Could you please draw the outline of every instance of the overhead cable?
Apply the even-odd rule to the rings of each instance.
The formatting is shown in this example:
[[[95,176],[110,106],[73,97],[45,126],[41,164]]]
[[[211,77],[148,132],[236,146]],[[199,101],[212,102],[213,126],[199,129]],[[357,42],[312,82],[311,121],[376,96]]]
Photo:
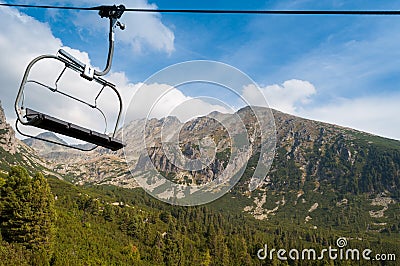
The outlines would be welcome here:
[[[137,8],[126,8],[125,12],[157,13],[182,13],[205,14],[233,14],[266,15],[356,15],[379,16],[386,16],[384,15],[395,16],[400,15],[400,10],[238,10],[216,9],[159,9]],[[101,11],[105,6],[85,7],[64,6],[42,5],[14,4],[0,3],[0,6],[9,7],[25,8],[48,9],[91,11]]]

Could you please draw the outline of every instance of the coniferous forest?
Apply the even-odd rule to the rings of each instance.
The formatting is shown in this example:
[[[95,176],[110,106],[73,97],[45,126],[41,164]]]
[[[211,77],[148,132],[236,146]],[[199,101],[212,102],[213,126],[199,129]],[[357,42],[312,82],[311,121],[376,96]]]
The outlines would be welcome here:
[[[265,245],[278,248],[313,248],[317,250],[330,245],[334,246],[336,239],[344,234],[355,236],[350,243],[352,248],[371,248],[374,252],[399,253],[398,234],[398,225],[380,234],[363,232],[350,224],[363,223],[357,217],[340,214],[333,214],[331,226],[316,230],[310,229],[303,222],[288,214],[272,221],[259,221],[242,212],[238,212],[232,198],[238,197],[238,194],[228,194],[211,204],[197,207],[180,207],[167,205],[152,198],[139,189],[131,190],[109,186],[78,187],[50,176],[46,179],[40,172],[31,177],[23,167],[13,167],[8,174],[0,179],[1,242],[0,251],[1,265],[283,265],[348,265],[352,263],[344,260],[296,261],[261,260],[257,258],[257,251]],[[372,260],[369,265],[378,265]],[[369,264],[363,260],[362,265]]]

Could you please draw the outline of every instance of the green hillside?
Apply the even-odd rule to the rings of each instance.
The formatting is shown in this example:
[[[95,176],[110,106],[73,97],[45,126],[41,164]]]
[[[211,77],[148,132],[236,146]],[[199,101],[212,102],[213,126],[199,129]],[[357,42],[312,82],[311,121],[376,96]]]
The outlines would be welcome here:
[[[54,237],[53,254],[49,261],[51,265],[260,265],[267,262],[274,266],[274,261],[260,261],[257,257],[257,251],[266,244],[279,248],[302,248],[307,247],[319,249],[330,245],[334,246],[337,237],[354,235],[354,239],[348,241],[351,248],[369,248],[376,252],[394,253],[399,254],[400,248],[397,225],[396,231],[377,232],[357,232],[358,226],[351,221],[344,221],[347,215],[362,222],[363,217],[355,218],[358,208],[364,207],[354,204],[353,210],[342,211],[343,222],[338,221],[338,226],[327,226],[311,230],[307,225],[292,218],[289,214],[281,215],[275,219],[259,221],[241,211],[241,205],[246,204],[247,199],[236,194],[229,194],[209,205],[197,207],[179,207],[167,205],[152,198],[139,189],[129,190],[110,186],[78,187],[52,177],[47,177],[52,193],[56,197],[55,204],[56,216]],[[26,247],[25,243],[8,243],[3,240],[0,249],[0,265],[29,265],[36,263],[43,265],[33,250]],[[398,207],[392,211],[393,215],[399,215]],[[335,265],[348,265],[347,262],[335,262]],[[295,261],[289,261],[289,265],[297,265]],[[356,202],[360,200],[356,197],[350,200]],[[301,265],[307,265],[305,261],[301,261]],[[329,263],[328,259],[320,264]],[[321,219],[327,216],[321,214]]]

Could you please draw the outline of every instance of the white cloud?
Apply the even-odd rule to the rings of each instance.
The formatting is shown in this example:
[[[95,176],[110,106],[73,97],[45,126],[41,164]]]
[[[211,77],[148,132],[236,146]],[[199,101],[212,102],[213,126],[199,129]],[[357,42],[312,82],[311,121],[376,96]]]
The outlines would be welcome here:
[[[361,97],[350,99],[342,98],[331,101],[327,103],[317,103],[312,101],[312,96],[318,92],[312,83],[305,81],[292,79],[284,82],[281,86],[276,84],[260,88],[261,91],[271,107],[283,112],[311,119],[344,126],[382,136],[400,140],[400,120],[399,111],[400,93],[392,93],[388,95],[378,96]],[[243,96],[253,105],[263,105],[264,102],[257,93],[257,88],[252,85],[244,87]]]
[[[219,111],[225,113],[232,112],[231,108],[230,108],[218,101],[210,101],[204,97],[197,98],[186,96],[179,90],[169,85],[153,83],[155,84],[139,84],[135,85],[136,89],[129,107],[126,117],[126,121],[128,122],[134,119],[147,118],[160,118],[168,116],[175,116],[183,122],[187,121],[193,118],[206,115],[213,111]]]
[[[13,105],[26,66],[34,58],[43,54],[56,54],[61,47],[83,62],[91,64],[88,53],[67,47],[63,47],[62,41],[54,37],[48,24],[40,22],[14,9],[3,7],[0,11],[0,19],[8,22],[0,25],[0,76],[2,82],[1,101],[10,122],[15,120]],[[100,131],[104,129],[103,119],[101,114],[86,106],[32,84],[25,90],[25,100],[26,106],[80,125]],[[199,115],[204,115],[214,110],[227,111],[224,107],[206,102],[201,99],[196,99],[186,96],[177,89],[173,89],[164,95],[152,112],[150,116],[159,118],[169,114],[174,115],[183,121]],[[66,91],[77,97],[92,103],[100,88],[81,78],[78,73],[67,71],[60,80],[58,89]],[[45,83],[49,85],[53,85],[64,65],[55,60],[41,61],[32,69],[31,78]],[[123,72],[111,72],[107,79],[116,84],[118,90],[121,94],[125,108],[127,107],[133,94],[144,84],[132,84]],[[146,87],[145,93],[137,94],[139,101],[138,110],[145,110],[160,94],[165,92],[166,85],[153,84]],[[105,93],[104,97],[98,99],[98,103],[106,113],[111,114],[111,121],[109,121],[109,131],[113,121],[115,121],[118,104],[117,98],[110,93]],[[146,117],[147,113],[141,112],[135,113],[135,118],[141,118]],[[26,133],[37,134],[38,130],[31,128]]]
[[[170,54],[175,51],[175,36],[173,30],[162,22],[160,13],[125,12],[121,18],[120,21],[126,25],[125,31],[116,30],[117,37],[115,41],[127,44],[136,52],[141,52],[149,48],[158,51]],[[59,21],[67,25],[74,25],[78,28],[76,32],[81,38],[88,39],[88,41],[93,42],[93,37],[100,34],[104,38],[104,44],[108,35],[109,27],[108,20],[100,17],[96,11],[87,11],[71,12],[63,10],[61,11],[53,9],[46,10],[47,18],[52,21]],[[91,0],[85,1],[84,5],[77,5],[77,1],[65,0],[52,1],[52,5],[58,5],[83,6],[87,7],[94,6],[100,6],[99,1],[95,0]],[[127,8],[157,9],[157,5],[144,0],[137,0],[133,2],[126,3]],[[27,24],[28,28],[35,32],[37,24],[41,23],[24,15],[20,16],[34,22],[34,24]],[[103,0],[100,5],[116,5],[115,1],[111,0]],[[29,4],[43,4],[42,1],[29,1]],[[8,24],[10,29],[14,30],[14,25]],[[2,8],[7,12],[12,9]],[[38,41],[37,45],[41,45]]]
[[[263,94],[267,101],[270,107],[281,111],[286,113],[295,114],[302,105],[309,103],[310,97],[316,93],[314,85],[307,81],[293,79],[285,81],[282,85],[275,84],[264,87],[259,88]],[[243,97],[247,99],[251,105],[265,105],[265,101],[259,97],[259,95],[257,92],[258,88],[253,85],[249,85],[244,88],[243,93]]]
[[[172,30],[161,21],[161,15],[154,13],[125,12],[121,18],[120,21],[126,25],[126,29],[124,31],[116,30],[117,36],[117,42],[122,42],[128,44],[132,48],[134,52],[140,53],[146,48],[150,48],[170,54],[175,50],[174,44],[175,36]],[[84,11],[75,13],[71,18],[73,23],[82,31],[91,33],[96,36],[101,31],[108,32],[108,20],[100,18],[97,12],[90,12]],[[150,4],[147,0],[137,0],[133,2],[126,3],[126,8],[134,8],[155,9],[158,7],[154,4]],[[96,0],[85,1],[85,6],[99,6],[99,2]],[[100,5],[112,5],[117,4],[112,0],[103,0]],[[56,2],[60,3],[76,5],[76,1],[64,0]],[[50,14],[54,19],[60,19],[65,20],[65,17],[54,16],[54,12]],[[84,35],[81,35],[82,38],[88,38]]]
[[[0,9],[0,20],[8,23],[0,23],[0,79],[2,83],[1,93],[2,103],[6,110],[6,114],[9,115],[13,112],[13,103],[19,87],[19,85],[26,67],[30,60],[41,54],[53,53],[57,52],[58,48],[62,45],[60,40],[51,35],[51,31],[47,24],[41,23],[30,17],[20,13],[12,9],[4,7]]]
[[[15,121],[14,102],[26,67],[33,58],[43,54],[55,54],[63,45],[61,41],[53,36],[49,26],[11,8],[2,7],[0,11],[0,19],[8,23],[0,23],[0,79],[2,83],[0,98],[9,121]],[[105,127],[104,120],[100,112],[71,100],[59,94],[53,93],[42,87],[30,83],[25,90],[25,100],[26,106],[56,117],[90,128],[103,131]],[[65,73],[59,83],[58,89],[66,91],[79,98],[92,102],[101,88],[81,78],[78,73],[70,71]],[[53,86],[64,65],[58,61],[50,59],[41,61],[32,68],[30,78]],[[110,115],[109,128],[116,116],[115,114],[119,107],[117,98],[110,93],[105,93],[103,97],[98,99],[98,104]],[[83,62],[91,64],[88,54],[68,47],[62,47]],[[110,77],[124,84],[124,94],[126,95],[130,87],[126,80],[118,79],[119,73],[114,73]],[[26,133],[37,134],[37,130],[29,129]]]
[[[400,122],[399,109],[400,96],[399,92],[391,95],[366,97],[352,99],[340,99],[325,105],[312,108],[305,109],[298,113],[298,115],[312,119],[318,120],[352,128],[367,132],[386,137],[400,140]]]
[[[63,46],[62,41],[54,37],[48,24],[39,21],[12,8],[2,7],[0,11],[0,20],[8,23],[0,23],[0,74],[2,85],[0,99],[10,121],[15,121],[14,102],[25,68],[32,59],[43,54],[56,54],[61,47],[83,62],[90,64],[89,55],[85,52]],[[93,128],[100,131],[104,131],[103,116],[97,111],[36,85],[30,83],[25,92],[25,99],[26,107],[30,107],[48,114],[89,128]],[[101,88],[79,77],[79,74],[72,71],[67,71],[60,80],[58,89],[63,90],[86,101],[93,103],[95,96]],[[173,51],[173,34],[162,24],[157,16],[144,16],[143,23],[152,25],[152,29],[135,25],[132,29],[151,30],[155,35],[142,37],[146,44],[168,52]],[[32,69],[30,78],[53,86],[64,65],[54,59],[40,61]],[[130,84],[124,73],[110,73],[109,79],[117,84],[117,89],[121,91],[125,105],[137,86]],[[107,113],[111,114],[111,121],[107,121],[110,130],[111,124],[115,120],[118,109],[118,100],[112,93],[106,93],[97,102]],[[169,41],[158,36],[157,42],[155,36],[161,32],[166,35],[171,34]],[[150,7],[143,1],[136,1],[140,7]],[[37,130],[29,129],[27,133],[38,134]],[[131,32],[132,39],[140,36]],[[130,31],[126,32],[129,36]]]

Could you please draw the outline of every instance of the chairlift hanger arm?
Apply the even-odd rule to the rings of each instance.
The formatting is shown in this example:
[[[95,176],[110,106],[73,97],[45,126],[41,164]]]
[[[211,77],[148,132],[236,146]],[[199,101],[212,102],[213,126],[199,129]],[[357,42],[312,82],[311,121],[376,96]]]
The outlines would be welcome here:
[[[94,75],[98,76],[102,76],[107,75],[111,68],[114,51],[115,28],[118,26],[121,30],[125,30],[125,25],[118,21],[121,17],[125,10],[125,6],[124,5],[120,5],[118,6],[115,5],[111,6],[102,6],[98,7],[100,8],[99,14],[101,18],[109,18],[109,47],[106,66],[104,70],[103,71],[99,71],[95,70]]]
[[[90,66],[83,63],[62,49],[59,50],[59,54],[67,59],[76,67],[80,68],[82,77],[92,81],[94,76],[98,77],[107,75],[111,69],[114,52],[115,28],[118,27],[122,30],[125,30],[125,25],[118,21],[124,12],[125,6],[121,5],[117,6],[115,5],[113,6],[103,6],[99,7],[99,14],[101,18],[109,18],[109,45],[107,58],[106,65],[103,71],[98,71],[91,68]]]

